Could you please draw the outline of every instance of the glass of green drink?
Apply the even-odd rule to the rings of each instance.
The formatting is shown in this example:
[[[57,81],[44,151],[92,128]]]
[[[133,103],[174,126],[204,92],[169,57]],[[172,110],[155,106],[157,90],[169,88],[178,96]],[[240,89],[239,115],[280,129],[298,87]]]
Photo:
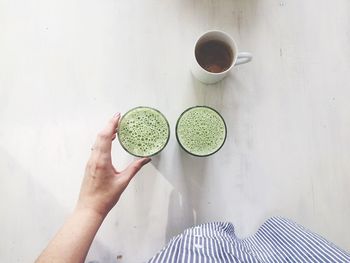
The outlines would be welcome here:
[[[203,157],[211,155],[217,152],[222,147],[225,142],[227,134],[227,128],[224,120],[220,114],[215,110],[206,106],[197,106],[186,109],[179,117],[176,126],[176,138],[180,145],[185,151],[194,156]]]
[[[170,133],[169,123],[163,114],[154,108],[146,107],[137,107],[130,110],[125,114],[122,117],[119,124],[118,133],[118,138],[121,145],[128,153],[138,157],[147,157],[155,155],[163,150],[169,141]]]

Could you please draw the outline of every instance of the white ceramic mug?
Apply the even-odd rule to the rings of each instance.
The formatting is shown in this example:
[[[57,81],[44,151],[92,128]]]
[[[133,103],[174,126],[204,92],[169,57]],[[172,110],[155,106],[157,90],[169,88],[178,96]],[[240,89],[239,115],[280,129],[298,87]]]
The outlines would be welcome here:
[[[252,59],[252,54],[248,52],[238,52],[237,46],[234,40],[227,34],[221,31],[216,30],[212,30],[205,33],[199,37],[195,44],[193,52],[193,59],[191,70],[194,76],[200,81],[206,84],[212,84],[217,82],[223,79],[229,72],[234,66],[250,62]],[[222,72],[216,73],[210,72],[201,67],[196,58],[196,49],[199,45],[203,43],[212,40],[217,40],[223,42],[231,48],[233,56],[232,63],[229,68]]]

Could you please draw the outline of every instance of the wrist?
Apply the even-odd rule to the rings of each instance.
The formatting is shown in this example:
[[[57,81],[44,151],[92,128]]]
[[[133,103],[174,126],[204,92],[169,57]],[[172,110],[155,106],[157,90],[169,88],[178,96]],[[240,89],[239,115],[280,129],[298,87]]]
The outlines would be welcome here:
[[[105,218],[107,214],[101,213],[92,208],[88,207],[85,207],[77,205],[74,210],[73,213],[73,214],[82,215],[83,218],[88,219],[95,221],[101,222],[102,223]]]

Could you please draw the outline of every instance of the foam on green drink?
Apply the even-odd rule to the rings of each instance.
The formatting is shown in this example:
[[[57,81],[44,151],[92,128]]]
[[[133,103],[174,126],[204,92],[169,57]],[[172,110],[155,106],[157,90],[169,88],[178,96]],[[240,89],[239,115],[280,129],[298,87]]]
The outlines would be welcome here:
[[[227,133],[225,122],[219,113],[213,109],[205,106],[197,106],[186,110],[178,119],[176,127],[176,136],[179,143],[185,151],[193,155],[200,156],[208,156],[218,151],[224,143],[226,139],[226,131]]]
[[[118,138],[123,148],[132,155],[140,157],[152,156],[160,152],[166,145],[169,139],[170,131],[168,122],[162,113],[152,108],[146,107],[137,107],[127,112],[121,119],[119,126]]]

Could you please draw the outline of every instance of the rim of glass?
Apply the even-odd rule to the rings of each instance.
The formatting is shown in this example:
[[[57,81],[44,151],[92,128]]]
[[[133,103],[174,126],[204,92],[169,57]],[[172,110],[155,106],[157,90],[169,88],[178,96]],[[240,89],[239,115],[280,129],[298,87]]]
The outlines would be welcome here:
[[[188,108],[184,111],[181,114],[177,120],[175,128],[175,132],[176,138],[179,144],[184,151],[191,155],[198,157],[207,157],[214,154],[220,150],[223,146],[225,144],[227,136],[227,126],[225,121],[221,114],[216,110],[208,106],[204,106],[198,105],[199,106],[195,106]],[[211,110],[218,114],[218,115],[222,120],[224,124],[225,130],[225,136],[223,141],[219,148],[212,152],[208,154],[204,155],[200,155],[192,153],[189,151],[182,145],[178,136],[177,130],[179,122],[183,115],[187,112],[196,108],[206,108]]]
[[[156,152],[150,155],[138,155],[130,152],[123,144],[119,136],[119,129],[117,133],[118,135],[118,140],[123,149],[128,153],[136,157],[144,158],[145,157],[151,157],[156,155],[162,151],[167,145],[169,141],[170,137],[170,126],[168,121],[164,114],[162,113],[158,110],[152,107],[144,106],[137,106],[139,107],[135,107],[127,111],[121,118],[119,122],[119,126],[124,118],[126,116],[131,112],[138,109],[147,109],[152,110],[156,112],[163,117],[167,125],[168,131],[168,136],[166,141],[162,148],[161,148]]]

